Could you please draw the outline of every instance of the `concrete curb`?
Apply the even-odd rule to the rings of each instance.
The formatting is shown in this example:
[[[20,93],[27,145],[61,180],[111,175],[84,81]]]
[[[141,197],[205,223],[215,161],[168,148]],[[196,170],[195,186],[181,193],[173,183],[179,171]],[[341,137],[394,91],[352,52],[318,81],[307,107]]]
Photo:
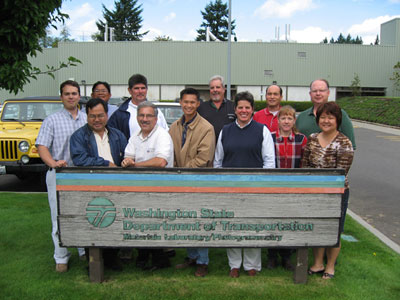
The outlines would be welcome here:
[[[349,209],[348,208],[347,213],[349,215],[361,225],[373,234],[385,244],[397,253],[400,254],[400,246],[391,240],[378,230],[370,225],[359,216],[353,212]]]

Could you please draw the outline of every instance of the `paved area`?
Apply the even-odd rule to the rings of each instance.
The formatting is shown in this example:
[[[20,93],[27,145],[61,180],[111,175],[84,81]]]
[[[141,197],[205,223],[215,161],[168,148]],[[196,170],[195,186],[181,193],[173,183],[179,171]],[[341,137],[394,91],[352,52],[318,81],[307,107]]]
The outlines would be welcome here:
[[[350,191],[350,200],[349,209],[368,225],[375,230],[370,231],[377,235],[385,236],[396,246],[400,245],[400,145],[400,130],[393,128],[360,122],[353,122],[355,129],[357,148],[354,161],[351,169],[349,173]]]

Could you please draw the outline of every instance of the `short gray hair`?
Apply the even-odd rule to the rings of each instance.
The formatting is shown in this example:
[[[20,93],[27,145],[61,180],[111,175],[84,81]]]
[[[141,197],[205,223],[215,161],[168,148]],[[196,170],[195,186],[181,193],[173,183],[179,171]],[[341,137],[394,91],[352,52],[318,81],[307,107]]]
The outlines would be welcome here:
[[[220,75],[215,75],[211,77],[209,81],[209,87],[211,83],[211,82],[215,80],[220,80],[223,87],[225,87],[224,81],[224,77]]]
[[[153,108],[154,114],[156,118],[158,115],[158,109],[157,107],[153,102],[149,101],[144,101],[139,104],[137,108],[137,112],[139,113],[140,109],[147,107],[149,107]]]

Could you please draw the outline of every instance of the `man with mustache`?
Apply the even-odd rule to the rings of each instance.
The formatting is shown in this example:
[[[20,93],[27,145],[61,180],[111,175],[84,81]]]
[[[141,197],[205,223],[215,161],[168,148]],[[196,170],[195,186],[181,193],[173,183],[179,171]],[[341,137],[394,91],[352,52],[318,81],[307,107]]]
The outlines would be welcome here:
[[[158,117],[159,111],[155,105],[149,101],[144,101],[139,104],[137,108],[137,122],[141,129],[134,133],[130,138],[127,146],[125,150],[125,157],[122,163],[122,167],[154,167],[158,168],[173,167],[173,144],[170,136],[167,131],[158,124]],[[142,248],[138,250],[138,256],[136,262],[136,266],[145,270],[149,270],[153,271],[162,268],[169,267],[170,265],[167,252],[160,248],[156,249],[150,249]],[[151,254],[152,262],[151,266],[146,266]]]

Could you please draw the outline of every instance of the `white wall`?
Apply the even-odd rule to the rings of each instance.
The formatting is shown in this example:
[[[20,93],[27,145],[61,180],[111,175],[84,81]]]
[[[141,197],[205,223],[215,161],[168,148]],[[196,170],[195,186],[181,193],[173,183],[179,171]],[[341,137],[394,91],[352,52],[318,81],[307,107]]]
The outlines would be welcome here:
[[[305,101],[310,100],[309,89],[310,91],[309,87],[289,87],[288,90],[288,96],[287,100],[292,101]],[[336,98],[336,88],[332,87],[330,89],[330,94],[328,100],[333,102]],[[286,100],[285,96],[283,100]]]
[[[181,91],[186,87],[183,85],[161,85],[161,100],[175,100],[175,99],[180,97],[180,91]]]
[[[238,93],[246,91],[250,92],[253,96],[255,101],[260,100],[262,100],[262,87],[260,86],[237,86],[237,93]]]

